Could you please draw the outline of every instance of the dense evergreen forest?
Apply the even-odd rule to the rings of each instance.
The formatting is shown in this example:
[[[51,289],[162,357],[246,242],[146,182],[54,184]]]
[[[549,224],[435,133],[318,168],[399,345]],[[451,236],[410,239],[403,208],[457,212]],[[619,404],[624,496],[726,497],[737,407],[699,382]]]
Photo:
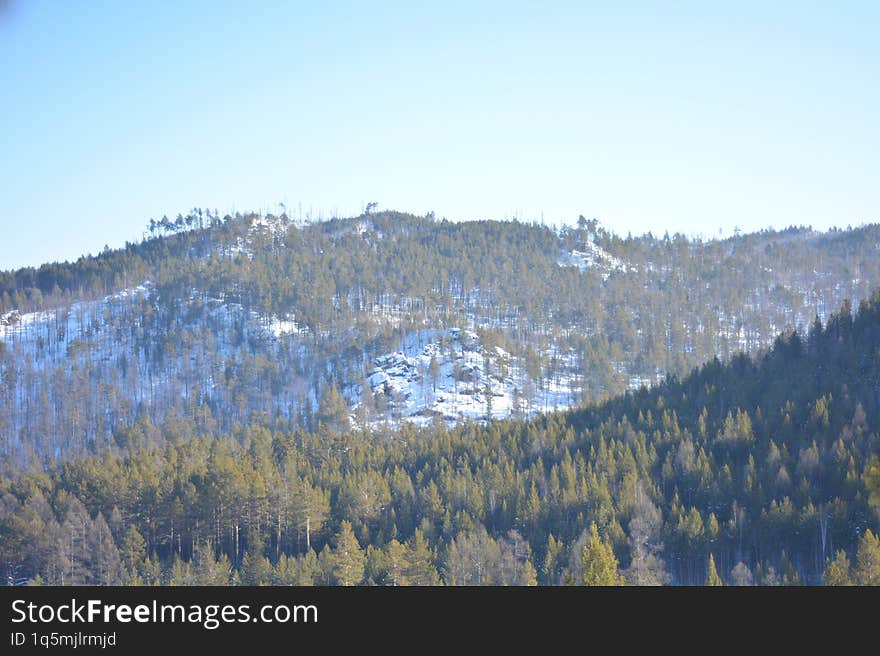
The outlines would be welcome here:
[[[0,555],[5,576],[46,583],[434,585],[438,584],[880,584],[880,290],[852,311],[850,304],[803,332],[785,331],[760,355],[715,359],[683,376],[572,410],[523,419],[416,426],[404,422],[391,430],[347,430],[321,414],[314,429],[279,430],[269,418],[252,420],[229,431],[206,435],[194,416],[173,415],[154,425],[146,414],[118,434],[119,447],[94,456],[29,467],[0,479]]]
[[[817,316],[823,321],[847,298],[857,305],[880,279],[880,227],[873,225],[821,234],[802,227],[702,241],[679,235],[620,237],[582,216],[576,227],[553,228],[535,223],[484,221],[457,223],[388,211],[311,223],[280,216],[250,214],[221,217],[215,212],[194,210],[185,216],[150,222],[145,240],[79,260],[0,273],[0,462],[8,475],[21,467],[113,451],[124,456],[140,440],[161,447],[166,437],[141,426],[189,425],[196,436],[232,435],[255,423],[276,432],[316,431],[322,418],[341,429],[370,427],[384,432],[405,420],[424,427],[439,420],[449,428],[466,420],[521,418],[608,398],[686,372],[716,356],[726,362],[737,352],[757,353],[788,327],[806,330]]]

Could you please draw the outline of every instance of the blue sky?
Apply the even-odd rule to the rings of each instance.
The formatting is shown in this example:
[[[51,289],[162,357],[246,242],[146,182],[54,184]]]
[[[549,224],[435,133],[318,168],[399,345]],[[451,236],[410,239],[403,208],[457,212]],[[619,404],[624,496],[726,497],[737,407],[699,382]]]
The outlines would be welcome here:
[[[822,228],[880,220],[880,3],[688,3],[463,3],[209,2],[62,2],[14,0],[0,20],[0,269],[70,258],[140,238],[150,217],[173,216],[192,207],[277,210],[282,201],[296,213],[354,215],[372,200],[387,208],[461,219],[517,217],[572,224],[579,214],[597,217],[615,232],[708,234],[801,224]]]

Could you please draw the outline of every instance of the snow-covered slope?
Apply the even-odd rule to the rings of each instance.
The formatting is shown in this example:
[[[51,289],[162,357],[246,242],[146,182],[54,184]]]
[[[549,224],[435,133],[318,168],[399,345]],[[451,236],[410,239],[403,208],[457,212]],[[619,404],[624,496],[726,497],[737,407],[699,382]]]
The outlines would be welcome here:
[[[401,350],[373,358],[374,366],[367,372],[366,389],[362,391],[359,407],[368,406],[367,422],[373,424],[403,420],[423,425],[439,419],[452,423],[466,419],[479,420],[512,416],[528,416],[540,411],[569,407],[575,403],[578,396],[576,377],[567,369],[548,379],[531,380],[521,359],[513,356],[499,346],[485,348],[476,332],[453,328],[448,330],[425,330],[409,333]]]
[[[31,362],[38,368],[47,363],[59,362],[69,358],[71,345],[75,342],[94,342],[100,334],[102,327],[110,323],[112,317],[127,318],[126,308],[138,300],[146,297],[151,287],[151,281],[145,281],[138,286],[122,290],[99,301],[74,303],[67,307],[20,314],[17,310],[0,315],[0,340],[24,355],[29,353]]]

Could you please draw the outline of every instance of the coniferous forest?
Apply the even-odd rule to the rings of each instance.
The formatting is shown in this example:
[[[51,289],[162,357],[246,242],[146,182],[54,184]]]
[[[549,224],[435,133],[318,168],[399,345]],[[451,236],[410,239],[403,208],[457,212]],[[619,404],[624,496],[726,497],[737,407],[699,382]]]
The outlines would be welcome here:
[[[703,242],[676,235],[619,238],[584,218],[575,229],[497,222],[462,224],[388,213],[304,225],[283,217],[227,217],[196,211],[175,221],[152,221],[145,241],[78,261],[0,274],[0,427],[4,464],[0,482],[0,567],[5,578],[38,584],[503,585],[879,585],[880,579],[880,306],[877,227],[820,233],[800,228]],[[412,388],[392,386],[398,371],[407,371]],[[426,348],[424,371],[407,348]]]

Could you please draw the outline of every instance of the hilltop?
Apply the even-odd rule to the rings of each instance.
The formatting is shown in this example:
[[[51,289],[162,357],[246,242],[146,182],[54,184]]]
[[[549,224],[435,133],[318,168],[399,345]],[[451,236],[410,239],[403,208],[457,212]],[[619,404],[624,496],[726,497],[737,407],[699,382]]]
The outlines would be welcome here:
[[[605,398],[683,373],[717,355],[725,361],[738,352],[758,353],[786,328],[806,329],[848,299],[856,305],[880,277],[880,228],[872,226],[821,233],[803,227],[743,235],[721,240],[690,240],[681,235],[619,237],[592,220],[558,231],[533,223],[486,221],[456,223],[392,212],[310,223],[253,214],[230,216],[195,210],[186,216],[150,222],[148,239],[73,262],[0,273],[0,433],[6,463],[43,462],[128,446],[133,427],[164,424],[170,416],[204,435],[255,422],[274,427],[316,429],[319,424],[384,430],[406,420],[420,425],[532,415]]]

